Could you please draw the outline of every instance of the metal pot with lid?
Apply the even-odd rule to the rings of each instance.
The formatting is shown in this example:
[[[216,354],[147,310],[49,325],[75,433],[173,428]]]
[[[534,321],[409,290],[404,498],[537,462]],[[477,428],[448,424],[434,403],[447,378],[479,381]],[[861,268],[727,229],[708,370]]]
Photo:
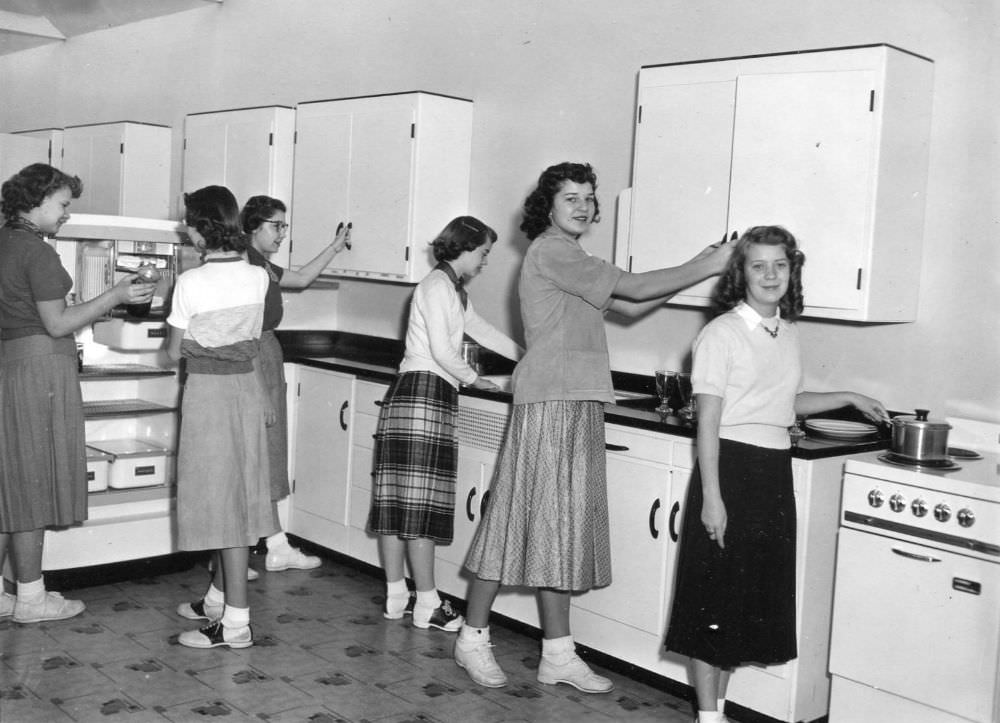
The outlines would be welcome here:
[[[951,425],[944,420],[928,419],[929,409],[915,409],[915,415],[898,415],[891,419],[892,433],[891,450],[894,454],[917,462],[948,461],[948,435]]]

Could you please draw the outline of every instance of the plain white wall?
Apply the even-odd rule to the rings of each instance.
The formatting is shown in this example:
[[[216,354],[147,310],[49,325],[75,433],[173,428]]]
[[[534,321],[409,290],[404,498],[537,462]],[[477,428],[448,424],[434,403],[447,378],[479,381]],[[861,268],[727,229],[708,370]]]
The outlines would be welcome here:
[[[470,211],[495,227],[502,237],[471,292],[480,313],[517,336],[516,274],[526,241],[517,230],[520,205],[544,166],[564,160],[587,160],[598,169],[604,218],[584,242],[591,252],[609,259],[613,257],[615,196],[629,185],[636,75],[641,65],[718,57],[886,42],[935,59],[935,90],[919,319],[910,324],[872,325],[803,321],[802,328],[808,387],[819,390],[853,387],[883,399],[892,409],[930,408],[934,416],[964,416],[1000,422],[1000,340],[997,235],[1000,218],[997,92],[1000,87],[1000,4],[992,0],[846,0],[833,4],[811,0],[760,0],[756,2],[657,0],[510,0],[501,4],[472,0],[342,0],[334,4],[303,0],[227,0],[222,4],[73,38],[63,43],[0,57],[0,131],[124,120],[169,124],[175,128],[174,189],[180,194],[181,131],[186,113],[419,89],[471,98],[476,102]],[[705,320],[702,312],[668,307],[629,327],[608,323],[614,369],[641,373],[686,363],[690,342]],[[337,292],[338,325],[347,330],[397,337],[401,332],[409,287],[345,281]]]

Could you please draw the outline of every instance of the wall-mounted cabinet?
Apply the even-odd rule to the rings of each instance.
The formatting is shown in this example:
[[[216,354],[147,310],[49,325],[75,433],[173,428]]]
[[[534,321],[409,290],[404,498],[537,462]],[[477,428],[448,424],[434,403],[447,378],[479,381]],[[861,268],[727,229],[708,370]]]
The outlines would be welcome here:
[[[806,316],[872,322],[913,321],[916,316],[921,259],[934,64],[926,58],[886,45],[860,47],[643,67],[639,74],[632,189],[623,199],[625,237],[618,244],[616,262],[634,272],[679,264],[727,234],[756,225],[780,224],[796,235],[807,258],[803,273]],[[709,280],[676,295],[670,303],[707,306],[714,282]]]
[[[0,133],[0,182],[5,181],[26,166],[35,163],[49,163],[49,144],[43,139],[16,134]]]
[[[450,219],[467,212],[471,156],[472,102],[423,92],[417,92],[301,103],[297,107],[292,221],[295,235],[291,251],[291,264],[300,266],[313,258],[331,239],[340,220],[352,222],[352,248],[337,255],[325,272],[333,275],[402,282],[418,282],[434,265],[429,243]]]
[[[73,203],[72,212],[113,215],[160,219],[170,218],[170,181],[172,129],[165,126],[126,121],[68,127],[63,132],[63,171],[80,177],[83,182],[83,194]]]
[[[62,168],[63,148],[63,138],[64,132],[62,128],[47,128],[45,129],[36,129],[20,131],[15,132],[14,135],[44,140],[47,146],[46,158],[41,161],[58,168]]]
[[[269,106],[190,114],[185,118],[182,191],[189,192],[207,185],[224,185],[233,192],[241,206],[253,195],[267,195],[280,200],[290,207],[292,198],[292,179],[295,125],[295,110],[289,107]],[[270,259],[279,266],[288,267],[288,243]]]

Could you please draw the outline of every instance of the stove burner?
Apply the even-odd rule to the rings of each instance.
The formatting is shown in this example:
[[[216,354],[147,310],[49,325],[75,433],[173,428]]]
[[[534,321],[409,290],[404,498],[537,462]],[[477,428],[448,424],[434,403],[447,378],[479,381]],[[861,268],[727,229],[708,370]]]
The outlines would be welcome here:
[[[886,452],[878,456],[879,460],[886,463],[918,470],[925,469],[940,471],[953,471],[961,469],[961,466],[951,459],[941,460],[930,460],[920,463],[915,462],[910,458],[891,452]]]
[[[947,452],[948,456],[959,459],[978,460],[983,459],[983,455],[978,451],[955,447],[948,447]]]

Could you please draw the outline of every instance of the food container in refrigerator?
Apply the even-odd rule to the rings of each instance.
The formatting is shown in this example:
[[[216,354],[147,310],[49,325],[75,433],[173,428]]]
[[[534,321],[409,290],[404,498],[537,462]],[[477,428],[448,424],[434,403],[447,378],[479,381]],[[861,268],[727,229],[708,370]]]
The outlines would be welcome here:
[[[160,485],[166,481],[166,464],[168,453],[166,449],[150,442],[134,439],[93,441],[92,446],[113,456],[109,473],[108,486],[114,489],[122,489]]]
[[[126,350],[156,350],[162,348],[168,335],[168,327],[165,321],[128,321],[118,318],[96,321],[93,326],[93,337],[95,342],[117,349]]]
[[[97,492],[106,490],[108,486],[110,467],[113,456],[108,453],[90,446],[86,446],[87,473],[87,478],[88,492]]]

